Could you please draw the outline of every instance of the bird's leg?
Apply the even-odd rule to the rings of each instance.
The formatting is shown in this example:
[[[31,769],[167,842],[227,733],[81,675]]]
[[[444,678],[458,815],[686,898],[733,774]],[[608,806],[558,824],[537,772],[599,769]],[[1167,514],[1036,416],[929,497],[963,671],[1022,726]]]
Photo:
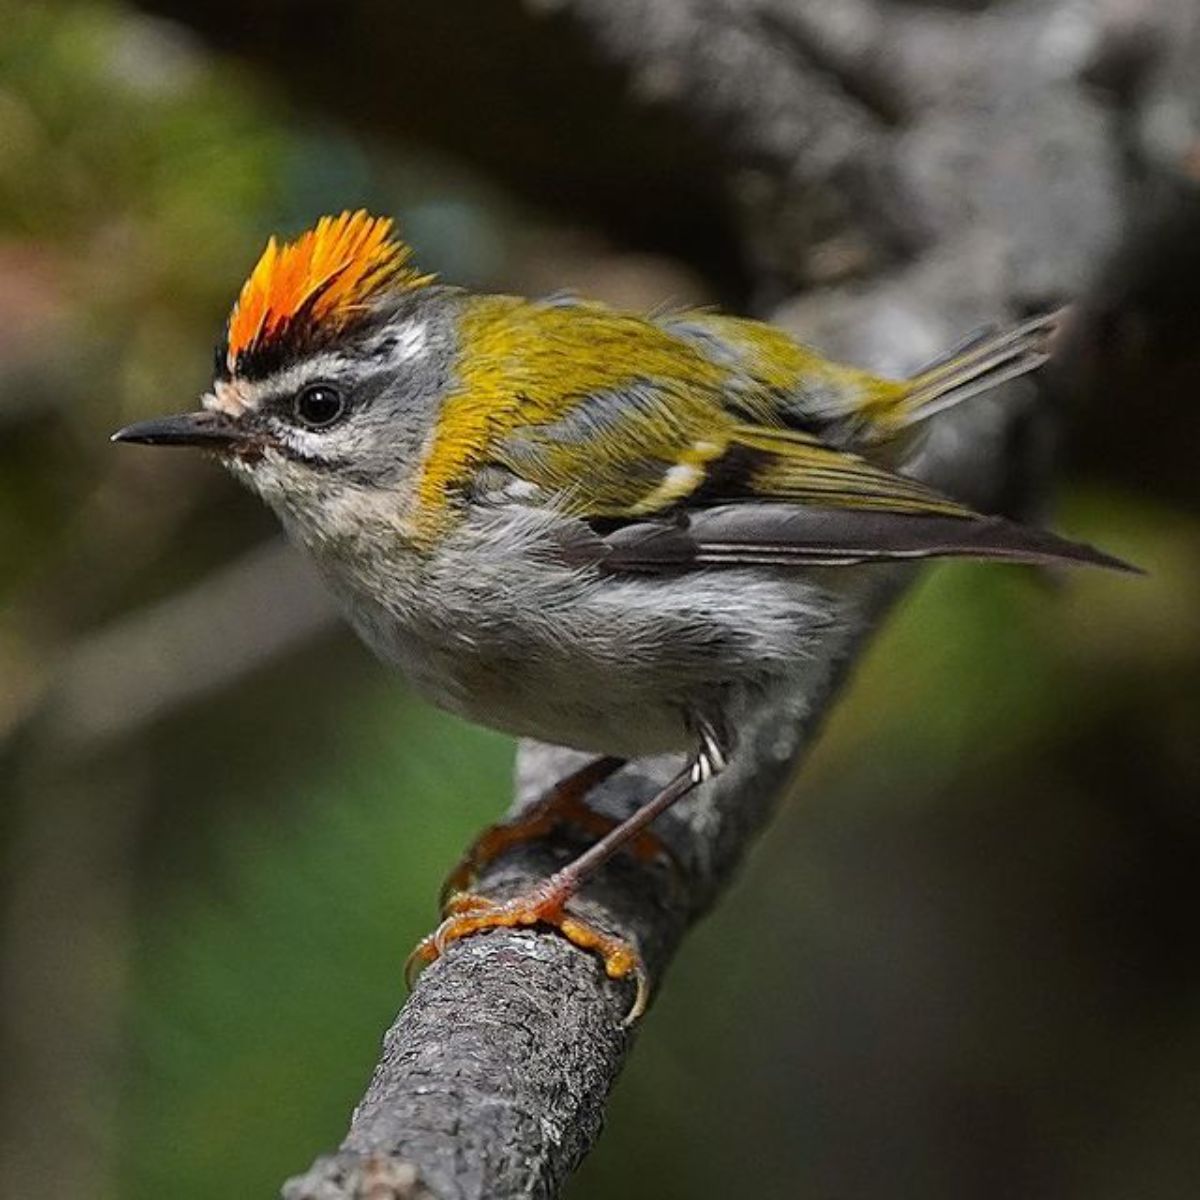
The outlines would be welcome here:
[[[637,995],[625,1022],[630,1025],[644,1012],[649,996],[649,979],[637,947],[570,914],[565,906],[587,879],[618,852],[632,843],[659,816],[699,784],[715,776],[726,764],[725,754],[710,726],[700,725],[701,746],[692,761],[647,802],[583,853],[525,894],[503,902],[464,892],[452,898],[444,910],[445,918],[433,933],[422,940],[410,955],[406,969],[410,984],[421,967],[438,959],[451,942],[488,929],[545,925],[556,929],[575,945],[599,954],[609,976],[615,979],[634,977]]]
[[[624,765],[625,759],[609,756],[594,759],[557,782],[536,802],[514,819],[489,826],[475,840],[444,881],[439,899],[444,912],[456,894],[466,892],[486,866],[508,850],[525,842],[544,837],[564,826],[570,826],[599,839],[617,825],[615,820],[589,808],[585,800],[593,789]],[[645,831],[630,842],[628,847],[641,861],[671,858],[666,848],[652,832]]]

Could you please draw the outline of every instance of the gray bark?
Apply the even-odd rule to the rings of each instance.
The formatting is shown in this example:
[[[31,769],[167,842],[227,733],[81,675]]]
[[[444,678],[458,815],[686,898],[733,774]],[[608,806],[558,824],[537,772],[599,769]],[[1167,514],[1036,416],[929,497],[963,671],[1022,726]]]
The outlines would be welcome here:
[[[1188,33],[1188,6],[1038,0],[957,8],[829,0],[800,5],[780,0],[558,0],[554,5],[624,69],[642,102],[673,107],[720,145],[761,294],[774,318],[827,351],[882,370],[907,371],[975,327],[1082,293],[1125,232],[1149,151],[1163,154],[1163,122],[1128,120],[1146,94],[1160,110],[1171,73],[1143,88],[1164,47]],[[598,962],[552,932],[494,932],[458,943],[424,974],[385,1038],[383,1054],[342,1147],[284,1186],[288,1200],[430,1196],[442,1199],[554,1197],[600,1133],[605,1101],[635,1036],[621,1026],[630,990],[605,978]],[[844,628],[826,647],[827,672],[807,695],[783,697],[760,714],[729,771],[662,822],[680,871],[621,860],[584,892],[579,910],[641,946],[657,988],[688,926],[713,903],[784,792],[859,654],[909,576],[906,570],[869,568],[860,596],[846,604]],[[1033,418],[1027,387],[1015,385],[941,422],[914,464],[916,473],[989,509],[1035,504],[1044,478],[1044,404]],[[556,837],[508,854],[485,873],[480,889],[503,897],[544,875],[578,846]],[[577,761],[569,751],[527,744],[521,750],[514,812]],[[655,760],[623,771],[597,795],[598,807],[629,812],[675,764]]]

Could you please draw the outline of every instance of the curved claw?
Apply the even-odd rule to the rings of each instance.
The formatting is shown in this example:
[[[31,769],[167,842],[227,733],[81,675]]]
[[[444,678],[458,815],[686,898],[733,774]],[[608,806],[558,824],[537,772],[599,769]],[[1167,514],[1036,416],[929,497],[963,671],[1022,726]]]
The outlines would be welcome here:
[[[640,954],[632,944],[564,913],[554,927],[574,945],[599,955],[609,978],[618,980],[632,977],[635,985],[635,1000],[622,1022],[624,1027],[631,1027],[644,1013],[649,1003],[650,993],[649,976]]]
[[[625,1027],[631,1027],[645,1012],[650,998],[650,980],[641,957],[634,945],[567,913],[553,886],[544,886],[527,895],[504,902],[496,902],[481,896],[466,893],[455,896],[447,907],[447,915],[434,931],[415,946],[405,962],[405,980],[411,991],[421,970],[441,956],[452,942],[489,929],[527,927],[542,925],[555,929],[574,945],[599,956],[609,978],[619,980],[632,977],[635,987],[634,1002],[622,1022]]]
[[[422,970],[442,956],[449,941],[455,940],[454,936],[444,936],[443,932],[464,914],[493,907],[495,903],[484,897],[465,893],[458,893],[446,900],[441,907],[445,917],[433,932],[420,939],[407,956],[404,965],[404,979],[407,987],[411,992]]]
[[[622,1027],[631,1028],[644,1014],[648,1006],[651,992],[649,977],[643,965],[639,963],[635,976],[635,999],[633,1004],[622,1021]]]
[[[432,935],[428,935],[420,940],[406,957],[403,970],[406,988],[411,992],[414,988],[417,981],[423,969],[439,957],[432,944],[433,940]]]

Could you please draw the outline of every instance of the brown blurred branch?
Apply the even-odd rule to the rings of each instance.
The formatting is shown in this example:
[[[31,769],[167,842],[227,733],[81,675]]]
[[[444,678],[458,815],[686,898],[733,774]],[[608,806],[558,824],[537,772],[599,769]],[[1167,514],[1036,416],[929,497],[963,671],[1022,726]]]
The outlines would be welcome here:
[[[121,739],[141,733],[209,695],[217,693],[334,625],[334,604],[306,560],[278,539],[257,547],[191,586],[80,639],[62,659],[47,665],[42,676],[7,720],[0,720],[0,749],[18,733],[29,731],[58,755],[85,757]]]
[[[60,753],[86,754],[123,737],[134,735],[196,703],[203,696],[216,694],[334,625],[334,605],[309,563],[281,540],[272,540],[253,549],[193,585],[80,641],[56,671],[39,713],[41,735],[49,737]]]

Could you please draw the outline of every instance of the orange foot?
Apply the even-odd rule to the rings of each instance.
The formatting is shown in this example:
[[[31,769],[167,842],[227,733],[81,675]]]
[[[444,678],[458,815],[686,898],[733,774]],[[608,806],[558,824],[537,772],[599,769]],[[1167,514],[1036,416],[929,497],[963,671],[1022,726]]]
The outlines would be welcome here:
[[[649,997],[649,979],[641,956],[633,945],[568,914],[564,908],[567,897],[553,879],[548,879],[532,892],[505,902],[497,902],[475,894],[461,893],[453,897],[444,908],[445,918],[435,931],[421,940],[409,956],[404,969],[410,989],[421,969],[441,956],[451,942],[485,930],[543,925],[556,929],[573,944],[599,955],[610,979],[633,978],[636,989],[635,1000],[623,1023],[631,1026],[645,1011]]]
[[[513,820],[490,826],[481,833],[443,883],[439,899],[446,912],[454,896],[467,891],[486,867],[505,852],[525,842],[540,839],[567,825],[598,839],[616,827],[619,822],[589,808],[584,799],[595,787],[623,765],[623,759],[597,758],[557,783],[544,796]],[[642,862],[665,861],[674,866],[675,860],[663,842],[651,831],[643,830],[625,848]]]

